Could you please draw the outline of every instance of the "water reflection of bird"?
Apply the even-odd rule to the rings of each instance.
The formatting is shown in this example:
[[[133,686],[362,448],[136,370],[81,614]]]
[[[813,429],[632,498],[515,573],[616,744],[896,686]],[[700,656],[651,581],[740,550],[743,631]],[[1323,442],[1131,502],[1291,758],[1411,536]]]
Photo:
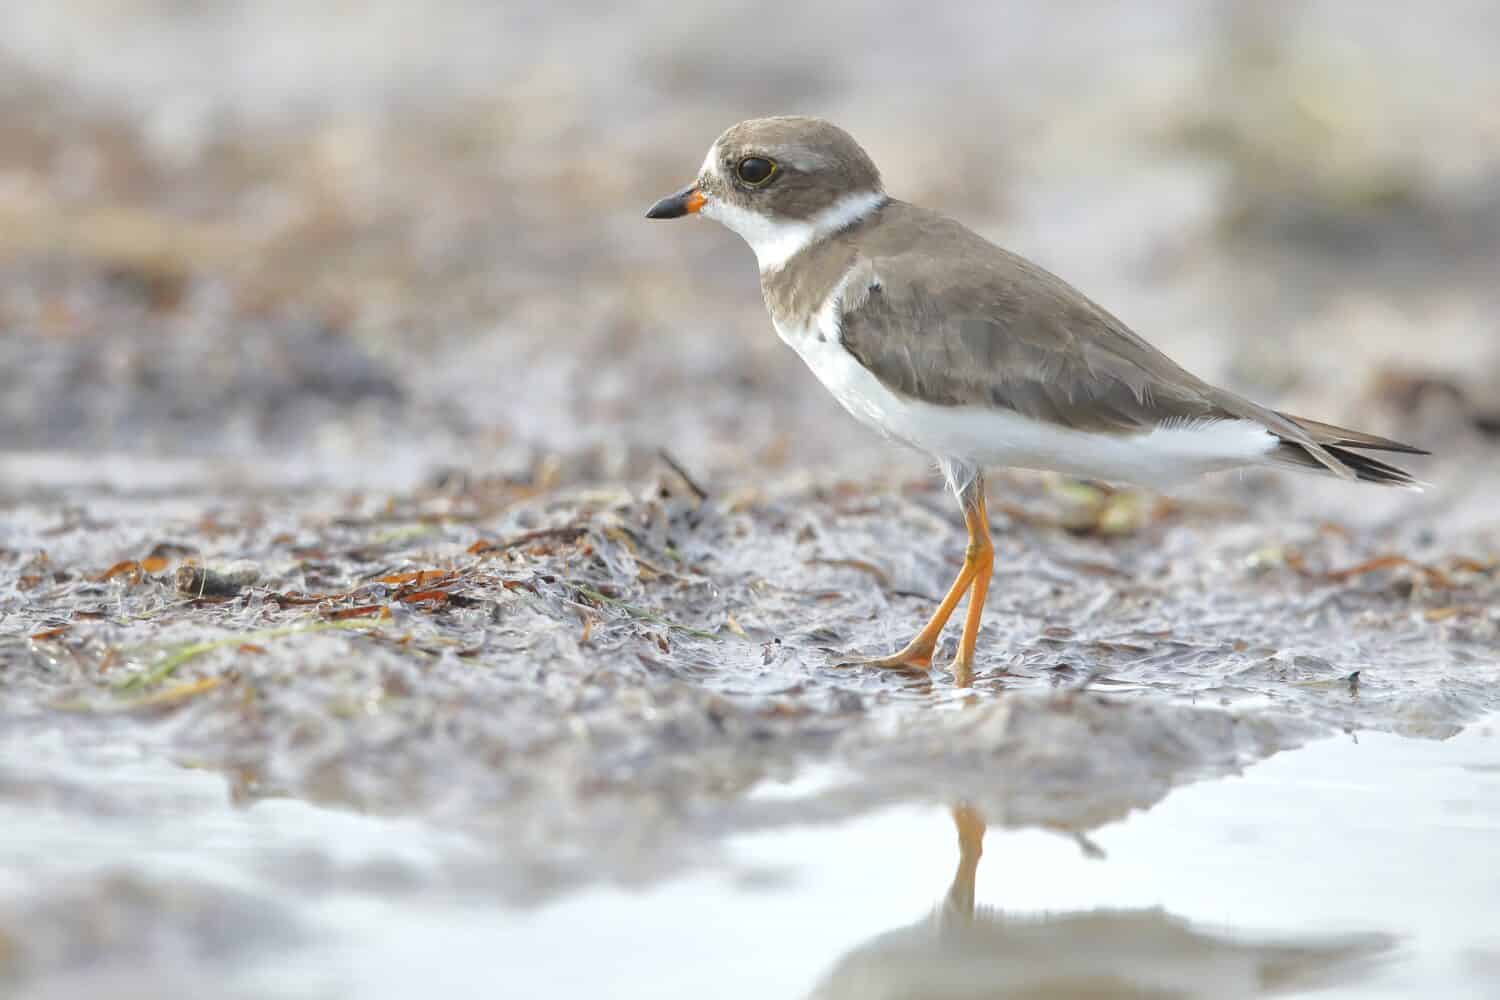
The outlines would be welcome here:
[[[844,956],[811,995],[813,1000],[918,1000],[979,1000],[983,998],[1027,998],[1031,1000],[1087,1000],[1091,998],[1212,998],[1218,1000],[1269,995],[1296,988],[1306,988],[1338,975],[1354,977],[1366,959],[1390,946],[1388,939],[1371,934],[1295,944],[1256,942],[1204,931],[1160,909],[1102,910],[1020,916],[975,905],[975,884],[985,826],[980,814],[965,805],[953,809],[961,849],[957,871],[942,905],[926,920],[882,935]]]

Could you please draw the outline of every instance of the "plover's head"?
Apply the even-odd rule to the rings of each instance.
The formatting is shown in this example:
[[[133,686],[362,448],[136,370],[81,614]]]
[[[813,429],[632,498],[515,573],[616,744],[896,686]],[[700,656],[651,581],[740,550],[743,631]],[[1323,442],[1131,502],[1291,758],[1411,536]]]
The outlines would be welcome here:
[[[694,184],[656,203],[646,214],[651,219],[673,218],[700,212],[738,233],[755,251],[762,271],[776,270],[804,247],[869,215],[886,201],[878,171],[871,159],[847,132],[818,118],[789,116],[747,120],[730,128],[712,145]]]

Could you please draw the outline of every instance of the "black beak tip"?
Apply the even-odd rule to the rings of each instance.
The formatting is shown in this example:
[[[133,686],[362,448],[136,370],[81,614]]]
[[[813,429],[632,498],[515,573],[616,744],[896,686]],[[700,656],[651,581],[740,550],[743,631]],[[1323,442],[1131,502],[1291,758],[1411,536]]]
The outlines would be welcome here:
[[[676,219],[697,211],[702,203],[702,197],[699,193],[696,184],[690,184],[681,190],[658,201],[645,214],[646,219]]]
[[[685,207],[682,203],[683,199],[679,196],[674,195],[660,200],[651,206],[645,214],[645,218],[654,220],[659,219],[671,219],[680,217],[686,214]]]

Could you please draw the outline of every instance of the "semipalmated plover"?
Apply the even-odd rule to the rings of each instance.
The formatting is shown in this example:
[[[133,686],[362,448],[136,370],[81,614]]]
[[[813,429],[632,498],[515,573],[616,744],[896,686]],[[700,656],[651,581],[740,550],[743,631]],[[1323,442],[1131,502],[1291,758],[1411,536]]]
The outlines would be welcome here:
[[[993,563],[982,473],[987,466],[1014,466],[1158,487],[1207,472],[1254,465],[1290,466],[1372,483],[1416,486],[1409,473],[1362,453],[1369,450],[1426,454],[1421,448],[1266,408],[1190,374],[1063,280],[946,217],[887,196],[874,162],[850,135],[828,122],[810,117],[775,117],[739,122],[713,143],[695,182],[652,206],[646,217],[665,220],[699,212],[744,237],[758,258],[763,294],[776,330],[851,414],[888,436],[934,456],[961,506],[970,538],[962,568],[931,619],[905,647],[891,655],[857,662],[891,668],[927,670],[942,629],[967,592],[970,598],[953,671],[959,686],[971,684],[975,646]]]

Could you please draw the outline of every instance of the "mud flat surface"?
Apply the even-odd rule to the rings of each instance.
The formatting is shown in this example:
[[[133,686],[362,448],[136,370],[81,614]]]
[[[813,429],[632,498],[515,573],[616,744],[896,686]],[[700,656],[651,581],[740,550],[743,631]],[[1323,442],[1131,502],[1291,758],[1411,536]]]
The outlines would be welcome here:
[[[1500,513],[1500,119],[1494,12],[1477,3],[1414,32],[1401,5],[1286,8],[1183,3],[1140,15],[885,11],[903,27],[899,52],[873,30],[857,58],[804,59],[758,4],[684,20],[675,4],[622,13],[365,2],[287,15],[279,4],[70,3],[20,4],[0,38],[0,994],[26,997],[540,995],[968,996],[1189,995],[1493,996],[1500,978],[1490,846],[1500,828]],[[639,212],[685,179],[723,125],[768,110],[816,111],[846,122],[871,148],[895,193],[944,208],[1073,279],[1190,367],[1283,408],[1428,445],[1422,494],[1259,472],[1214,479],[1167,498],[1013,471],[990,481],[998,559],[973,687],[834,666],[903,643],[950,581],[965,543],[956,510],[923,460],[870,439],[826,397],[764,321],[749,252],[709,226],[649,227]],[[774,55],[740,62],[705,56],[732,34]]]

